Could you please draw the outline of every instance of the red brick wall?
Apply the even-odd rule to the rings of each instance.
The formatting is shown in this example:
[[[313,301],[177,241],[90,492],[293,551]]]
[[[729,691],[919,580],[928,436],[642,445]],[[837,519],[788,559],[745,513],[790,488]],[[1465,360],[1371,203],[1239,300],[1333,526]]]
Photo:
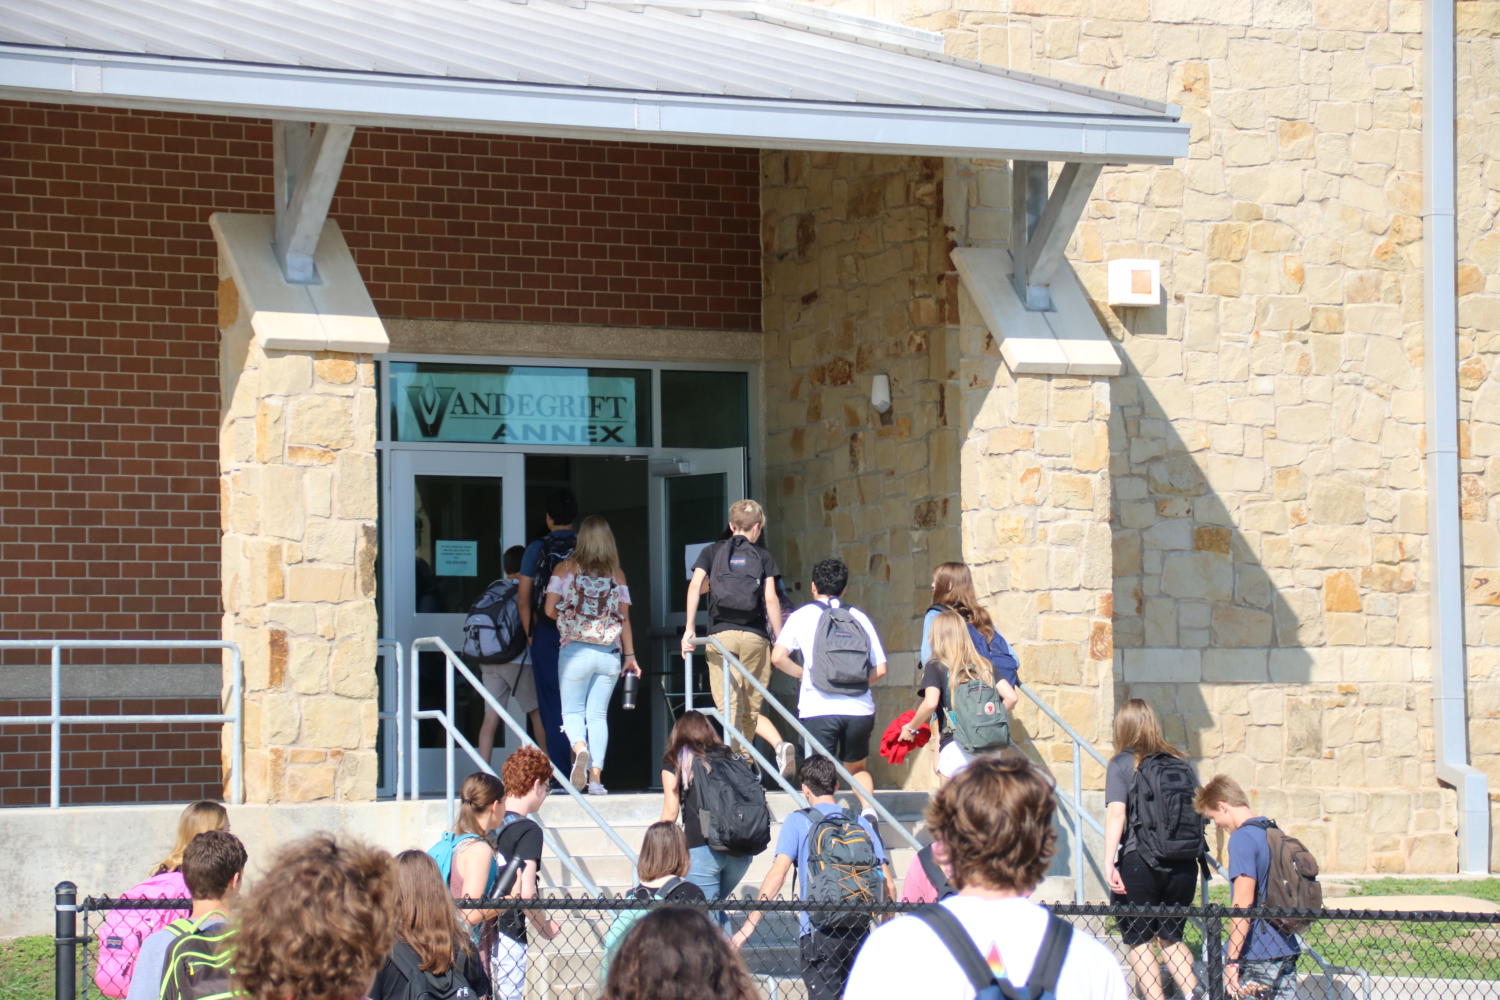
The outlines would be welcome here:
[[[65,725],[61,737],[62,756],[61,788],[62,804],[149,802],[177,802],[223,797],[219,724],[153,725]],[[43,726],[0,726],[0,806],[44,806],[50,804],[50,728]],[[62,699],[63,714],[218,713],[217,698],[199,699]],[[47,700],[0,701],[0,712],[12,716],[45,714],[51,710]]]
[[[0,102],[0,637],[206,638],[219,634],[218,395],[214,248],[207,220],[213,211],[271,212],[270,125],[257,121]],[[759,329],[758,153],[749,151],[359,129],[333,207],[380,310],[389,317],[746,329]],[[0,750],[0,771],[36,775],[27,758],[12,767]],[[127,765],[86,765],[107,774]]]
[[[257,121],[0,102],[0,635],[88,634],[153,638],[214,635],[218,629],[217,390],[213,245],[206,217],[215,210],[270,212],[270,125]],[[360,129],[333,206],[381,311],[393,317],[754,329],[759,324],[758,159],[754,151]]]

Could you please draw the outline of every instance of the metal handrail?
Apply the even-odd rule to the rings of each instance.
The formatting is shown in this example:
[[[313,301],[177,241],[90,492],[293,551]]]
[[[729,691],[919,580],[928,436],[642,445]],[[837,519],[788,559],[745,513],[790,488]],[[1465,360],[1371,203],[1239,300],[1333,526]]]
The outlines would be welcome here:
[[[536,747],[536,743],[442,638],[433,636],[417,638],[411,644],[411,692],[414,745],[415,741],[415,720],[432,719],[442,722],[448,737],[446,741],[446,788],[450,826],[455,812],[454,765],[455,744],[461,742],[466,753],[486,772],[494,774],[491,767],[453,724],[454,704],[453,676],[455,671],[464,678],[505,726],[520,739],[522,745]],[[433,649],[443,654],[450,668],[445,675],[445,710],[420,710],[418,704],[418,674],[420,667],[419,647]],[[548,759],[555,779],[633,865],[638,863],[638,855],[558,767]],[[412,798],[418,797],[418,769],[414,758],[412,770]],[[578,869],[569,864],[570,870],[592,890],[598,888]],[[549,845],[562,860],[568,852],[549,840]],[[543,826],[544,836],[549,832]]]
[[[404,692],[405,674],[403,649],[397,641],[388,639],[377,639],[376,646],[378,659],[393,654],[395,659],[395,711],[378,713],[379,721],[394,721],[396,732],[394,742],[396,749],[397,764],[395,782],[395,799],[400,800],[404,797],[406,757],[405,748],[405,730],[407,717]]]
[[[721,655],[725,673],[726,702],[730,695],[730,668],[734,669],[761,694],[764,702],[781,714],[810,747],[830,761],[839,775],[861,799],[865,797],[851,773],[806,729],[795,715],[785,708],[761,681],[757,678],[713,635],[693,637],[691,644],[695,646],[713,646]],[[913,850],[921,851],[922,845],[871,793],[867,800],[876,815],[898,833]],[[684,657],[687,662],[689,704],[691,704],[691,657]]]
[[[50,714],[0,718],[0,725],[49,725],[51,730],[50,763],[50,808],[61,808],[61,727],[65,724],[220,723],[230,723],[232,732],[230,775],[227,781],[229,803],[237,805],[243,803],[243,660],[238,644],[224,640],[0,640],[0,649],[50,649]],[[222,649],[231,652],[230,712],[215,714],[64,715],[61,710],[62,649]]]

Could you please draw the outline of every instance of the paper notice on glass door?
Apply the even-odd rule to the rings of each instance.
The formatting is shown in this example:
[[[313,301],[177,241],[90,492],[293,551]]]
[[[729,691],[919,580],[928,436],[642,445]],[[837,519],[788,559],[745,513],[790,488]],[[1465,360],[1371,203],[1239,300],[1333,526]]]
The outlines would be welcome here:
[[[436,540],[434,543],[435,575],[442,576],[473,577],[477,575],[477,541],[467,540]]]

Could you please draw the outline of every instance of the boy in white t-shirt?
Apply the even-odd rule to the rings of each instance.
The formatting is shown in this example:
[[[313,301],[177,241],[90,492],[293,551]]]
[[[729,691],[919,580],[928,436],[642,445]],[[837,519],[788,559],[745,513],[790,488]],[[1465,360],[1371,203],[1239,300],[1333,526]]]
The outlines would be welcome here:
[[[828,609],[843,607],[840,600],[848,585],[848,568],[840,559],[818,561],[811,571],[811,589],[814,600],[796,610],[784,624],[770,655],[775,668],[801,680],[798,705],[798,718],[816,740],[844,765],[861,787],[856,790],[873,803],[873,779],[866,768],[875,712],[874,700],[867,686],[885,677],[887,666],[885,654],[874,626],[861,610],[848,606],[847,612],[865,633],[869,644],[867,683],[861,694],[831,694],[814,683],[812,666],[816,642]],[[802,653],[800,664],[791,657],[794,652]]]
[[[1003,977],[1015,986],[1030,985],[1066,1000],[1126,1000],[1129,996],[1120,964],[1105,946],[1081,930],[1074,929],[1025,897],[1042,881],[1056,847],[1055,801],[1050,780],[1017,753],[979,757],[933,796],[926,812],[927,831],[944,844],[959,893],[930,908],[892,920],[871,933],[855,961],[843,1000],[886,1000],[893,997],[920,997],[924,1000],[972,1000],[978,990]]]

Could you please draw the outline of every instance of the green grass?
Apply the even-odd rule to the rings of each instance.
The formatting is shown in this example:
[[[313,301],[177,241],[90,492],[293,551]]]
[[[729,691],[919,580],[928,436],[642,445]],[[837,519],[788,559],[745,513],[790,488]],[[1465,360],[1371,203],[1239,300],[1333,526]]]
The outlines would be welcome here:
[[[0,1000],[44,1000],[52,997],[54,980],[53,967],[54,946],[51,936],[39,935],[0,941]]]
[[[1448,880],[1433,878],[1383,878],[1358,882],[1352,896],[1416,895],[1462,895],[1500,903],[1500,878],[1492,878],[1468,880]],[[1336,898],[1329,900],[1328,905],[1337,907]]]

